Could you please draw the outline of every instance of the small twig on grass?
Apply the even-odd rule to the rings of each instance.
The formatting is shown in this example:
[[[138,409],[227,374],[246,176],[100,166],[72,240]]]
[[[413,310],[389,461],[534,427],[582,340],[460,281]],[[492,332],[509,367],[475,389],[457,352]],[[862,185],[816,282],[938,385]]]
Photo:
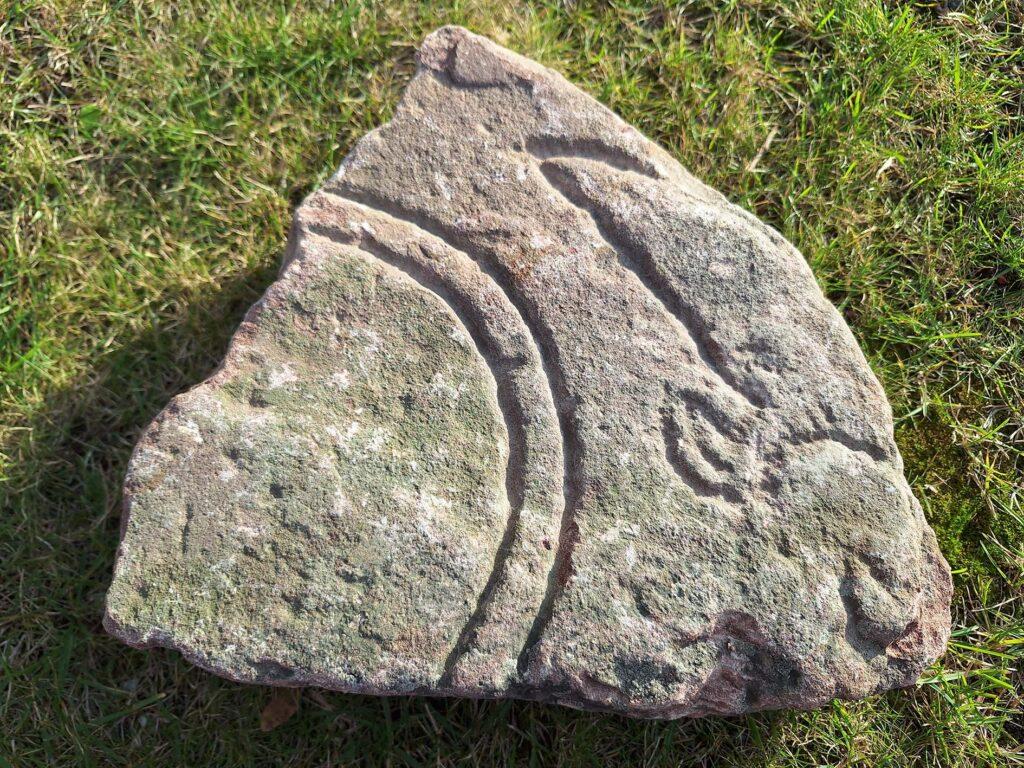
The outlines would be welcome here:
[[[748,173],[755,171],[759,163],[771,145],[778,132],[778,127],[774,126],[769,132],[763,143],[755,155],[747,165],[745,169]]]

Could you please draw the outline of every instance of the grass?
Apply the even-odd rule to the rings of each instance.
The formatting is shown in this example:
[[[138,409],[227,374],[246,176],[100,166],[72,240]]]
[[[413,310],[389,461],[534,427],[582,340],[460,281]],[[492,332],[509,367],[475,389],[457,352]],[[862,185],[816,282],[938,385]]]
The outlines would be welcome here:
[[[878,0],[647,3],[327,2],[0,0],[0,766],[484,765],[995,766],[1024,764],[1024,130],[1024,6],[1007,0],[919,5]],[[908,475],[955,570],[954,637],[948,654],[911,690],[810,712],[647,724],[531,704],[398,700],[304,692],[298,714],[270,733],[258,730],[270,690],[230,683],[193,669],[172,652],[134,652],[103,635],[99,620],[117,539],[120,484],[133,440],[169,398],[212,372],[244,310],[273,279],[294,205],[333,171],[358,135],[387,119],[413,67],[413,48],[427,31],[445,22],[462,23],[560,70],[669,149],[695,173],[777,227],[799,246],[854,330],[891,398]]]

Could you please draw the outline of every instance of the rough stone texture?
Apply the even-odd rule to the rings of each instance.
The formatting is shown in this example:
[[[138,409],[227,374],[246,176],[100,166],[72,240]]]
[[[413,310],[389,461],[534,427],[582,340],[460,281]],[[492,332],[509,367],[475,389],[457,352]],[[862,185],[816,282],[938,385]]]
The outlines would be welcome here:
[[[558,75],[457,27],[432,33],[419,52],[420,67],[391,122],[360,140],[335,176],[299,208],[282,275],[241,324],[219,373],[173,401],[138,443],[127,480],[124,534],[106,616],[107,629],[133,645],[176,647],[197,664],[234,679],[365,692],[513,696],[659,718],[807,706],[909,684],[942,650],[949,631],[950,573],[903,475],[885,396],[841,317],[823,297],[802,257],[780,235],[696,180],[660,149]]]

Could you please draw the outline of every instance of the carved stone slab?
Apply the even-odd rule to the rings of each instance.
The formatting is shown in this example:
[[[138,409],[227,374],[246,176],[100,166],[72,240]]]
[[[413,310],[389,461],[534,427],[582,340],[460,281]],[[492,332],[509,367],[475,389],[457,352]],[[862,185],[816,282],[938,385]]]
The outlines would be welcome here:
[[[942,651],[949,632],[950,573],[903,475],[886,399],[842,318],[822,295],[804,259],[779,234],[692,177],[671,157],[562,77],[463,29],[446,26],[426,38],[418,69],[391,122],[360,140],[335,176],[298,209],[283,273],[242,323],[217,374],[171,403],[143,435],[129,467],[123,540],[107,607],[106,628],[133,646],[172,646],[208,670],[239,680],[363,692],[530,698],[653,718],[817,705],[909,684]]]

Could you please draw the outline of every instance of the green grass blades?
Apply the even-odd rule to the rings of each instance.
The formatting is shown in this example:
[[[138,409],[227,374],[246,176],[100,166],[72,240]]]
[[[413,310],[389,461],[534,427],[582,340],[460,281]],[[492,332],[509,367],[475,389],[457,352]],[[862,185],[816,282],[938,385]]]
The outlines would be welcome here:
[[[948,0],[918,5],[877,0],[645,3],[625,2],[292,3],[4,0],[0,10],[0,766],[294,765],[997,766],[1024,764],[1024,509],[1024,131],[1024,10],[1015,2]],[[673,152],[691,170],[795,241],[851,325],[892,400],[907,473],[956,572],[955,631],[948,655],[910,691],[808,713],[774,713],[739,719],[649,724],[531,704],[378,699],[306,691],[294,716],[268,733],[259,728],[270,690],[232,684],[196,670],[171,652],[135,652],[105,636],[99,622],[118,535],[120,481],[136,436],[169,398],[213,371],[235,325],[276,273],[294,204],[332,172],[358,135],[386,120],[413,67],[413,49],[425,33],[442,23],[461,23],[560,70]]]

